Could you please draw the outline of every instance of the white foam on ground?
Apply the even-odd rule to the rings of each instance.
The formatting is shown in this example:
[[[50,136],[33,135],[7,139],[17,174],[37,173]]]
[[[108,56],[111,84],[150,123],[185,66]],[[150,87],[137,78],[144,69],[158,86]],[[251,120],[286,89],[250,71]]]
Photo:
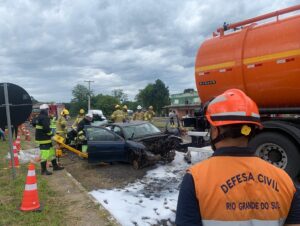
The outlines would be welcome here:
[[[102,204],[119,222],[122,226],[136,226],[151,225],[157,223],[162,220],[166,220],[170,226],[175,220],[175,215],[180,184],[187,168],[191,166],[183,160],[183,153],[177,152],[174,162],[164,165],[158,164],[156,169],[151,170],[141,179],[135,181],[135,183],[129,184],[125,187],[121,189],[104,190],[104,189],[91,191],[90,194]],[[203,152],[192,152],[192,165],[207,158],[212,154],[210,147],[202,148]]]

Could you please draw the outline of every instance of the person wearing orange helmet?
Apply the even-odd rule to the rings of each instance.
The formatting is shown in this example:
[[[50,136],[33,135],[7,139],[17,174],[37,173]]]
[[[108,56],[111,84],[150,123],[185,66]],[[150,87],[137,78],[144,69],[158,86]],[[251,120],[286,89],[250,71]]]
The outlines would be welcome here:
[[[287,173],[282,170],[255,156],[255,151],[248,148],[248,141],[254,134],[257,129],[262,128],[259,112],[256,104],[243,91],[236,89],[231,89],[226,91],[209,102],[206,109],[206,117],[210,125],[210,133],[211,145],[214,152],[212,157],[189,168],[182,182],[178,199],[176,215],[176,226],[191,225],[254,225],[300,225],[300,189],[294,185],[292,180]]]

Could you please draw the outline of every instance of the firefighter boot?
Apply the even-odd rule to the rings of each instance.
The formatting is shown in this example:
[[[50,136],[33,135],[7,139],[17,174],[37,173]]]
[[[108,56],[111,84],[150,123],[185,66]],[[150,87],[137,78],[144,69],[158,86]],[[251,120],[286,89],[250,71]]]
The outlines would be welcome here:
[[[53,170],[57,171],[58,170],[62,170],[65,168],[60,166],[57,164],[57,163],[56,159],[54,159],[51,161],[53,166]]]
[[[48,171],[46,167],[47,163],[47,161],[43,161],[42,163],[41,161],[41,174],[44,175],[52,175],[52,173]]]

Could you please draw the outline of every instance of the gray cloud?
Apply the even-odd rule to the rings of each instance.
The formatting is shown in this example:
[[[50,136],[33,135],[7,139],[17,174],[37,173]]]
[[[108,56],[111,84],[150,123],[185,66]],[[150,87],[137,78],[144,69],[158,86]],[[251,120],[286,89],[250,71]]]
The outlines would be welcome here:
[[[165,82],[172,93],[180,92],[187,88],[194,87],[194,63],[197,50],[204,39],[211,36],[213,32],[225,22],[234,22],[297,4],[299,0],[254,0],[250,2],[245,0],[228,1],[216,0],[199,1],[195,0],[182,1],[176,0],[172,1],[164,0],[159,1],[149,0],[127,0],[45,1],[8,1],[0,3],[0,81],[15,83],[25,88],[35,98],[42,101],[70,101],[72,97],[71,90],[78,83],[84,84],[84,80],[94,80],[92,87],[95,93],[110,94],[112,89],[123,89],[132,99],[138,91],[158,78]]]

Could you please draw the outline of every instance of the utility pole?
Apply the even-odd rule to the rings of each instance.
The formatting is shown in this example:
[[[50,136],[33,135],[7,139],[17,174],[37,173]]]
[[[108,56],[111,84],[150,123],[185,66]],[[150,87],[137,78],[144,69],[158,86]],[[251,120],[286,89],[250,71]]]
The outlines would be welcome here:
[[[88,91],[89,89],[88,98],[88,112],[90,109],[91,104],[90,101],[90,95],[91,97],[90,92],[90,83],[95,82],[90,80],[88,80],[83,81],[88,83]]]
[[[4,103],[6,110],[6,114],[8,130],[9,142],[9,150],[11,159],[10,159],[12,167],[12,176],[14,180],[16,177],[16,173],[14,160],[14,156],[12,142],[13,142],[12,133],[11,125],[10,108],[8,92],[8,84],[6,83],[4,83],[4,89],[5,105]],[[16,130],[17,130],[17,128],[13,128]]]

